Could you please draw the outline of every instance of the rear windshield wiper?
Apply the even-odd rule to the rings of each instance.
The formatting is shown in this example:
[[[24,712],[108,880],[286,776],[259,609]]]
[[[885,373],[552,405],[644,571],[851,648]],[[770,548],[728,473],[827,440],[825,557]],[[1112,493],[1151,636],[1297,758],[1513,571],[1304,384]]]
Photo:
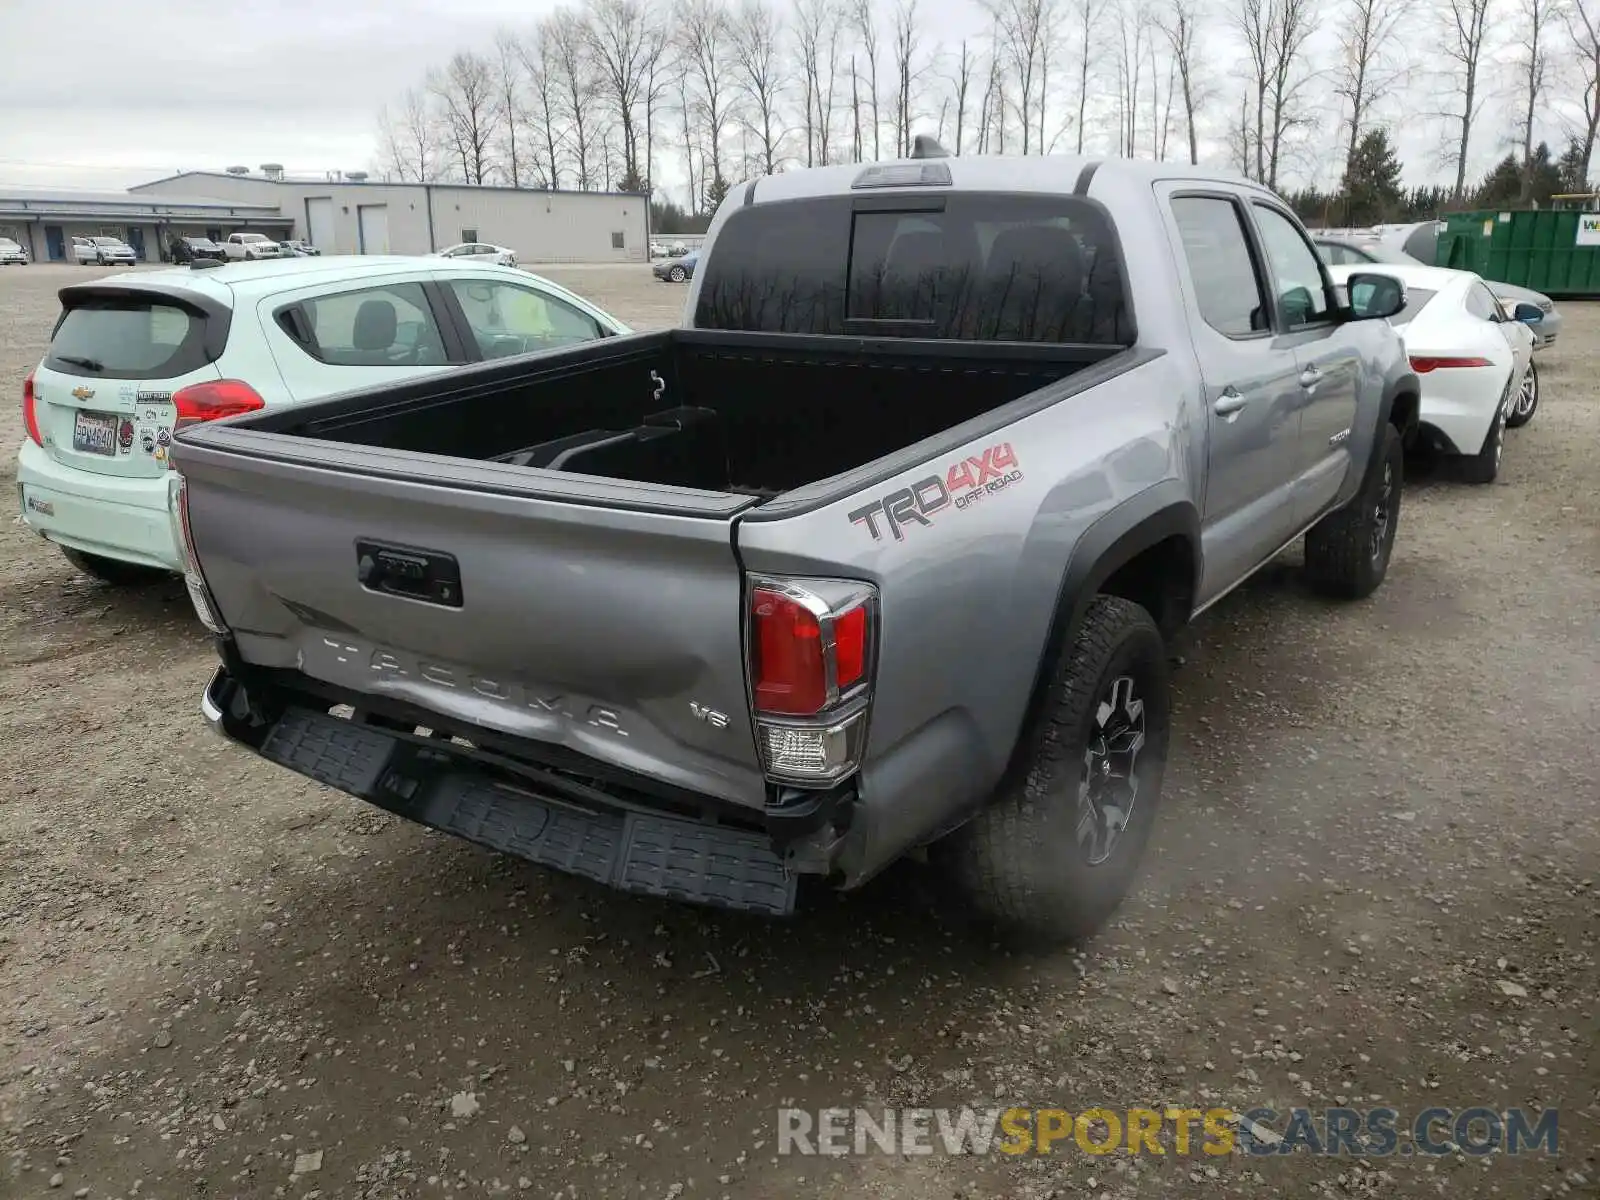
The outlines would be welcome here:
[[[54,356],[60,361],[67,364],[81,367],[85,369],[97,372],[103,371],[104,367],[100,361],[89,357],[62,354]]]

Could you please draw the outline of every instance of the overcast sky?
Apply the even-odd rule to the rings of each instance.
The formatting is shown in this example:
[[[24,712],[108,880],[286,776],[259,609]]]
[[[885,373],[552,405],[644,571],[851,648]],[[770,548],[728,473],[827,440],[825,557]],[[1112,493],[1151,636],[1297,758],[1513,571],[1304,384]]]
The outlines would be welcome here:
[[[458,48],[490,49],[496,28],[527,29],[555,0],[0,0],[0,183],[53,187],[120,188],[178,171],[280,162],[293,174],[319,175],[330,169],[371,169],[375,164],[375,113]],[[1390,106],[1409,183],[1447,176],[1434,162],[1443,128],[1416,115],[1444,107],[1441,88],[1417,74],[1406,106]],[[921,0],[923,45],[952,44],[982,28],[976,0]],[[1468,178],[1477,177],[1506,150],[1513,120],[1490,104],[1476,138]],[[1239,51],[1213,33],[1206,57],[1209,63],[1239,61]],[[682,183],[682,166],[667,158],[668,187]],[[1237,95],[1238,82],[1219,73],[1218,89]],[[1330,110],[1322,123],[1332,141],[1337,118]],[[1181,134],[1175,134],[1169,154],[1181,154]],[[1553,118],[1544,132],[1558,136]]]

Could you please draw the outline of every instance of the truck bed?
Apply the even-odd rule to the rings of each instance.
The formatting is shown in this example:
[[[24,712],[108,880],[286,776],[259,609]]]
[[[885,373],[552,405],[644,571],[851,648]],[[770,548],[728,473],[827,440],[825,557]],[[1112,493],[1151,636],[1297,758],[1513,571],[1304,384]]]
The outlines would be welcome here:
[[[236,427],[376,449],[437,455],[616,480],[767,498],[851,470],[1007,404],[1117,353],[1117,347],[922,343],[899,339],[821,339],[675,330],[608,340],[553,356],[490,364],[371,393],[361,392],[232,423]]]

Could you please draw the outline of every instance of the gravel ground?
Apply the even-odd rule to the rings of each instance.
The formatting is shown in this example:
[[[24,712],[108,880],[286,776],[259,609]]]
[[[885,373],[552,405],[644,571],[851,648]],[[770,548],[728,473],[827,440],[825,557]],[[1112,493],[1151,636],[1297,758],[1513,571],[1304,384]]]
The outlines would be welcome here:
[[[195,706],[213,657],[178,585],[118,593],[85,579],[20,524],[6,524],[0,598],[0,950],[0,1194],[7,1196],[608,1197],[1481,1196],[1600,1196],[1600,482],[1600,306],[1567,304],[1564,343],[1542,357],[1545,399],[1532,425],[1511,433],[1502,481],[1480,489],[1425,476],[1410,483],[1390,579],[1369,603],[1331,607],[1308,596],[1290,558],[1206,616],[1178,681],[1177,760],[1142,888],[1103,935],[1078,953],[1016,958],[971,933],[925,868],[907,863],[852,898],[820,897],[800,920],[780,925],[625,897],[418,829],[227,747],[203,728]],[[777,1106],[990,1104],[1052,1106],[1396,1106],[1561,1107],[1559,1157],[1097,1157],[1069,1147],[1047,1156],[776,1158]],[[93,271],[42,266],[0,273],[0,389],[14,398],[52,328],[56,287]],[[636,268],[548,271],[643,329],[671,322],[682,294]],[[1,417],[8,446],[22,437],[14,400]]]

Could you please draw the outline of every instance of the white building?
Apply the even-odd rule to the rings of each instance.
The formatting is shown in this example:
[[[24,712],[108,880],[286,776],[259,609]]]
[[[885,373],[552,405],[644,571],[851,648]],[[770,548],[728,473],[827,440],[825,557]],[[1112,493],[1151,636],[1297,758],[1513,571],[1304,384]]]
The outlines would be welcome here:
[[[224,202],[269,209],[293,224],[291,236],[306,239],[325,253],[424,254],[462,242],[492,243],[515,250],[521,262],[648,262],[648,202],[638,194],[556,191],[450,184],[389,183],[364,180],[314,180],[190,171],[129,189],[132,198],[151,200],[168,196],[208,196]]]

